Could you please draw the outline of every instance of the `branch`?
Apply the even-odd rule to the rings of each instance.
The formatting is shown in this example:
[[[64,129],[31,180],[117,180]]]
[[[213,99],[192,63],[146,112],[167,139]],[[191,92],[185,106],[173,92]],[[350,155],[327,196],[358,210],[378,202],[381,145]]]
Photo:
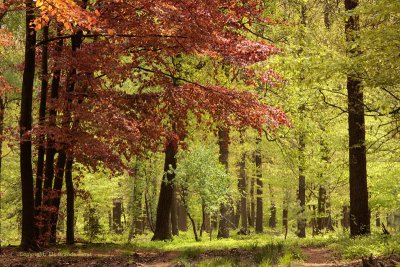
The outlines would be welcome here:
[[[184,36],[161,35],[160,34],[146,35],[123,34],[115,34],[97,33],[93,33],[91,34],[86,34],[82,35],[83,38],[87,38],[106,37],[113,37],[134,38],[172,38],[185,39],[189,37]],[[54,41],[68,39],[76,35],[74,34],[69,34],[71,35],[66,35],[54,37],[47,40],[43,40],[37,43],[36,46],[39,46],[43,44],[52,42]]]

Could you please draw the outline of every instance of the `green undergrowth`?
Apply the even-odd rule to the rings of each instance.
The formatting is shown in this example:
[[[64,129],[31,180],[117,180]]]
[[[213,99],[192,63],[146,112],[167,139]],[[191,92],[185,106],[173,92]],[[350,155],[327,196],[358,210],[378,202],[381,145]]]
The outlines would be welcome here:
[[[377,233],[369,236],[350,238],[348,232],[333,233],[301,239],[292,234],[286,239],[281,235],[272,232],[261,234],[253,234],[246,236],[232,234],[231,238],[225,239],[219,239],[213,238],[210,242],[209,237],[203,237],[202,241],[196,242],[190,232],[182,233],[171,241],[151,241],[152,234],[138,236],[130,243],[124,243],[122,236],[117,240],[109,240],[109,242],[93,243],[79,243],[72,247],[62,245],[57,248],[64,254],[90,254],[95,253],[128,256],[135,252],[176,252],[177,256],[176,262],[183,266],[192,266],[194,262],[198,266],[245,266],[267,266],[277,265],[282,266],[289,266],[294,262],[301,262],[306,260],[302,251],[307,247],[318,248],[324,248],[331,251],[339,260],[355,259],[371,255],[376,256],[395,254],[400,254],[400,235],[385,236]],[[223,249],[224,253],[217,253]]]
[[[400,255],[400,235],[398,234],[389,236],[381,234],[371,234],[373,235],[353,238],[347,237],[343,237],[339,239],[335,242],[328,245],[328,249],[329,248],[336,252],[343,259],[355,259],[372,255],[375,256],[387,256],[393,254]]]

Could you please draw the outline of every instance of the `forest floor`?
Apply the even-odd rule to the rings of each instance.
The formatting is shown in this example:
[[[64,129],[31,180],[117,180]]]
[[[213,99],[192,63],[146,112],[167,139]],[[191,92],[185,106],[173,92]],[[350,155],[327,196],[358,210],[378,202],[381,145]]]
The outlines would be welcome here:
[[[336,266],[350,267],[354,266],[363,266],[361,259],[350,261],[341,261],[336,254],[327,248],[315,247],[304,247],[300,248],[303,259],[294,260],[286,263],[279,263],[257,262],[257,257],[263,256],[256,254],[260,252],[253,249],[207,250],[202,252],[192,251],[137,251],[129,254],[125,251],[114,250],[105,252],[104,248],[97,250],[93,247],[89,249],[80,249],[73,251],[67,253],[61,249],[54,249],[50,251],[35,253],[30,253],[20,252],[17,247],[7,247],[2,249],[0,256],[0,267],[18,267],[41,266],[47,267],[68,266],[105,266],[109,267],[132,266],[174,267],[193,266],[293,266],[297,267],[304,266],[308,267],[313,266],[319,267]],[[369,266],[391,266],[395,267],[400,266],[400,256],[390,255],[392,256],[374,258],[376,265]]]
[[[304,239],[299,239],[293,235],[285,239],[281,236],[275,236],[271,233],[258,235],[254,234],[247,236],[233,236],[227,239],[215,239],[211,241],[206,238],[199,242],[194,241],[192,235],[183,233],[169,242],[158,241],[150,242],[151,235],[137,236],[133,242],[127,244],[125,237],[112,236],[114,240],[101,239],[99,243],[79,243],[73,246],[59,245],[43,252],[29,253],[19,251],[17,246],[5,246],[1,248],[0,259],[0,267],[19,267],[42,266],[46,267],[69,266],[119,267],[126,266],[158,266],[162,267],[173,266],[181,267],[186,266],[243,266],[247,267],[256,266],[337,266],[350,267],[361,266],[382,267],[387,266],[400,267],[400,235],[394,235],[387,237],[377,234],[365,237],[350,238],[347,233],[311,237]],[[369,261],[367,265],[362,263],[363,258]],[[370,260],[369,255],[375,255]]]

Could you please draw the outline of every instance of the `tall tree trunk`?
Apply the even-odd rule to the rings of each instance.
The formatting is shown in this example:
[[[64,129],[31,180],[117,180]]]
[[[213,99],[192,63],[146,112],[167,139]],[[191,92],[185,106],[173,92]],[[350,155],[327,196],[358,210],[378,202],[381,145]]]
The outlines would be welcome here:
[[[248,226],[247,223],[247,192],[246,169],[245,171],[246,165],[246,153],[242,152],[239,164],[239,177],[238,186],[239,192],[241,196],[240,201],[240,210],[241,226],[241,230],[244,233],[248,232],[247,231]],[[243,146],[244,141],[243,138],[243,132],[240,133],[241,139],[240,137],[240,142]]]
[[[250,202],[249,223],[250,227],[254,227],[255,225],[256,210],[255,209],[256,204],[255,201],[255,193],[254,189],[255,185],[255,179],[252,177],[250,177],[251,182],[250,183]]]
[[[300,206],[300,210],[298,214],[297,223],[297,236],[301,238],[306,238],[306,220],[305,213],[306,191],[305,164],[305,140],[306,136],[304,130],[305,129],[300,129],[298,142],[299,164],[298,168],[299,172],[298,183],[298,201]],[[307,10],[305,3],[301,3],[301,24],[304,29],[307,25],[307,18],[306,14]],[[299,106],[300,121],[304,122],[304,113],[306,108],[305,104],[301,104],[300,108]],[[298,51],[299,57],[303,52],[304,41],[305,37],[302,31],[301,38],[301,46],[299,52]],[[304,83],[304,71],[305,70],[301,69],[300,78],[300,83]]]
[[[177,140],[169,140],[168,144],[165,151],[164,176],[161,186],[157,210],[155,231],[152,240],[168,240],[172,239],[171,229],[170,224],[170,220],[171,206],[173,194],[173,186],[172,182],[175,177],[175,173],[170,171],[170,166],[174,171],[176,168],[176,161],[177,145]]]
[[[306,226],[305,209],[306,193],[305,195],[306,189],[306,184],[304,172],[304,167],[305,161],[304,157],[305,143],[305,137],[303,133],[300,133],[299,140],[299,169],[298,192],[298,199],[300,206],[300,211],[298,215],[298,228],[297,233],[298,237],[303,238],[307,237],[306,236]]]
[[[224,165],[227,172],[228,172],[229,143],[230,143],[229,136],[229,128],[219,128],[218,131],[219,156],[220,163]],[[221,217],[220,219],[218,233],[217,238],[229,238],[229,230],[231,222],[230,219],[231,210],[231,206],[228,202],[221,205],[220,210]]]
[[[366,162],[365,126],[363,90],[362,81],[357,71],[353,71],[347,75],[348,109],[349,149],[349,169],[350,191],[350,232],[352,236],[362,235],[370,233],[370,213],[368,205],[367,171]],[[349,58],[356,58],[360,53],[360,49],[358,44],[360,27],[359,22],[359,16],[352,13],[346,20],[345,27]],[[352,12],[358,7],[358,0],[345,0],[345,11]]]
[[[75,243],[74,234],[75,219],[74,212],[74,203],[75,197],[73,181],[72,173],[73,165],[73,160],[72,158],[68,158],[66,162],[65,171],[66,192],[67,196],[67,220],[66,225],[67,223],[66,236],[66,243],[67,245],[71,245]]]
[[[176,189],[174,185],[173,184],[174,190],[173,188],[173,193],[171,205],[171,222],[172,234],[173,236],[177,236],[179,235],[178,218],[178,209],[177,204]]]
[[[47,42],[49,35],[49,29],[47,25],[43,29],[43,39],[44,43],[42,47],[42,71],[41,92],[39,108],[39,126],[44,126],[45,122],[46,110],[47,99],[48,85],[48,46]],[[45,137],[43,133],[39,137],[38,156],[37,165],[36,180],[35,203],[35,209],[37,209],[41,206],[42,202],[42,190],[43,182],[44,166],[45,144]]]
[[[255,229],[256,233],[262,233],[263,231],[263,191],[262,170],[262,161],[260,144],[261,140],[260,138],[257,138],[256,143],[257,147],[255,155],[256,175],[257,179],[256,182],[257,186],[256,195],[256,222]]]
[[[53,185],[54,175],[54,161],[56,152],[53,135],[47,133],[46,159],[45,166],[45,170],[43,188],[43,198],[42,202],[43,207],[41,209],[40,216],[41,224],[45,225],[40,229],[41,235],[47,232],[46,226],[47,226],[46,220],[48,220],[50,215],[48,211],[50,207],[51,203],[51,193]],[[61,75],[61,69],[58,68],[54,70],[52,83],[51,88],[51,99],[53,103],[49,108],[49,117],[48,126],[50,129],[56,127],[57,112],[54,106],[54,102],[58,100],[59,94],[60,83]],[[63,40],[58,41],[55,49],[59,55],[62,53]],[[57,34],[60,35],[60,31],[58,29]]]
[[[21,178],[22,200],[22,219],[21,248],[25,250],[34,249],[37,247],[35,235],[34,202],[33,174],[32,165],[32,146],[30,132],[32,128],[32,109],[33,87],[35,71],[35,55],[36,33],[33,28],[34,18],[34,1],[30,0],[25,0],[26,10],[25,59],[21,94],[21,105],[20,120],[19,124],[20,128],[20,168]]]

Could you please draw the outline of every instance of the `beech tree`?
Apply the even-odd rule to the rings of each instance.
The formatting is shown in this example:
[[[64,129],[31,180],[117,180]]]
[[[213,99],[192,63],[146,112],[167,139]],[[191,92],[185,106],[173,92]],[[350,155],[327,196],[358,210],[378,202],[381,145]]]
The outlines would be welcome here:
[[[347,74],[348,110],[349,138],[349,168],[350,190],[350,227],[351,235],[370,234],[370,212],[368,206],[367,168],[366,163],[366,150],[365,127],[363,88],[362,81],[357,73],[357,69]],[[350,13],[346,20],[345,26],[346,32],[346,38],[349,57],[353,58],[358,56],[360,52],[358,44],[356,43],[360,30],[359,15]],[[345,0],[345,9],[349,12],[354,12],[358,5],[358,0]]]

